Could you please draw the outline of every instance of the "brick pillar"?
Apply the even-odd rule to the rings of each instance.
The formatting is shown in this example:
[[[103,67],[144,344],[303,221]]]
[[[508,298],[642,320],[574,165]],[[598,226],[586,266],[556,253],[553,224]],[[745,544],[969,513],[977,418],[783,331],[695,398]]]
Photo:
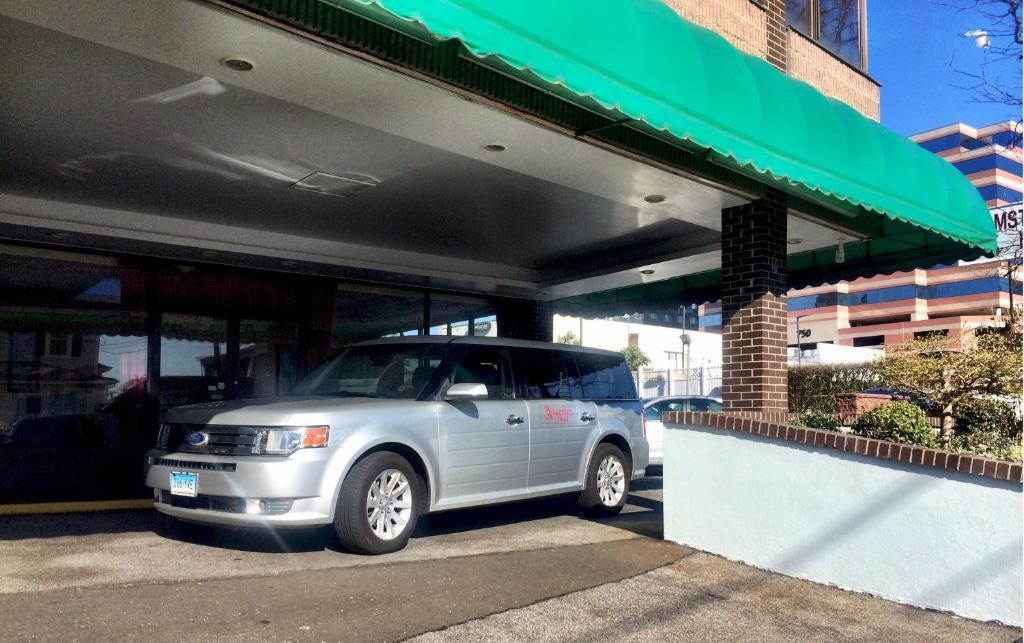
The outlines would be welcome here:
[[[498,328],[498,333],[500,337],[548,342],[553,342],[553,309],[549,302],[524,299],[500,298],[492,298],[491,302],[495,311]]]
[[[787,363],[786,251],[787,245],[786,196],[770,189],[763,198],[748,205],[722,210],[722,305],[723,319],[722,342],[723,378],[722,395],[725,411],[784,411],[788,410]]]
[[[786,31],[785,0],[768,0],[764,3],[767,20],[767,61],[783,71],[787,71],[787,44]]]

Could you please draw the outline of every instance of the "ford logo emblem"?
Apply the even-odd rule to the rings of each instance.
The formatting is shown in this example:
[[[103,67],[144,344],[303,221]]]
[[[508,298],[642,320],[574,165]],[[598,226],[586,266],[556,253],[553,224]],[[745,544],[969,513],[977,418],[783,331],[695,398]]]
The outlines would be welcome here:
[[[196,446],[201,446],[206,445],[209,441],[209,435],[202,432],[191,432],[185,435],[185,440],[189,445]]]

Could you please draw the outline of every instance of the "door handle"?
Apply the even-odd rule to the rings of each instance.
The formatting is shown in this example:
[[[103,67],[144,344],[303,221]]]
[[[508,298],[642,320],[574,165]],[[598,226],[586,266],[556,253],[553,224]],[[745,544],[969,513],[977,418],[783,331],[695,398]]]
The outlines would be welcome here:
[[[596,416],[593,415],[586,412],[585,412],[580,415],[579,419],[584,422],[588,422],[592,421],[596,419]]]
[[[510,414],[506,419],[505,422],[510,425],[522,424],[525,420],[521,417],[514,414]]]

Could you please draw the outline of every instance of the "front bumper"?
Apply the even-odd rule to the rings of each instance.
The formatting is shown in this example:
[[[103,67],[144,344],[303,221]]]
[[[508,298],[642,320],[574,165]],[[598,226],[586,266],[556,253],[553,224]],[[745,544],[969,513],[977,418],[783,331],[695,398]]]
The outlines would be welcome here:
[[[333,518],[334,487],[328,480],[335,448],[301,450],[288,457],[270,456],[223,456],[177,453],[155,450],[148,453],[146,459],[146,484],[154,490],[154,507],[162,513],[186,520],[213,524],[251,526],[306,526],[328,524]],[[188,472],[198,475],[197,499],[170,495],[170,477],[172,472]],[[246,499],[286,502],[288,508],[282,513],[245,513]]]

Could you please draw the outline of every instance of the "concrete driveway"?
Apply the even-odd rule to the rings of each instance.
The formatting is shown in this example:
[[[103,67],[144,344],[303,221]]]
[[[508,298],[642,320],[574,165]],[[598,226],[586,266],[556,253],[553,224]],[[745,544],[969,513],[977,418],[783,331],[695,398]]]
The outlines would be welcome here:
[[[374,558],[342,553],[325,530],[283,533],[168,528],[151,512],[4,518],[0,523],[0,616],[6,640],[226,640],[399,640],[424,633],[426,640],[710,640],[807,638],[814,640],[934,640],[1013,641],[1020,632],[994,625],[973,623],[764,572],[661,541],[661,479],[656,477],[637,482],[627,510],[618,517],[594,522],[578,515],[571,497],[437,515],[423,521],[406,551]]]

